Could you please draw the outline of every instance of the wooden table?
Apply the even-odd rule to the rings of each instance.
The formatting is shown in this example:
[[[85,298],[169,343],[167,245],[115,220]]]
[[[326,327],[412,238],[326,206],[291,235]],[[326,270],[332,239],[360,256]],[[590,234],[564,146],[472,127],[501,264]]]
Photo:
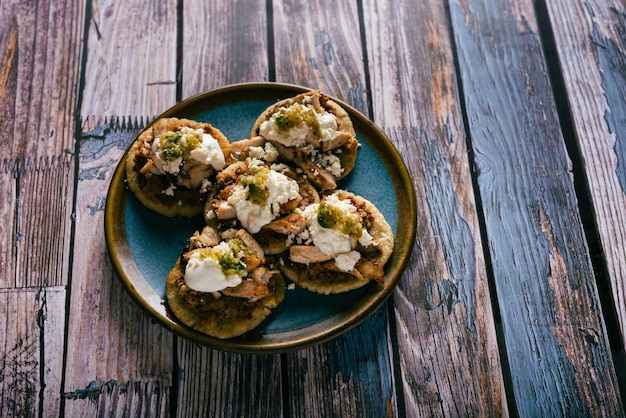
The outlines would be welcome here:
[[[222,416],[226,417],[389,416],[623,416],[625,395],[626,273],[626,2],[615,0],[488,0],[204,1],[0,1],[0,192],[0,264],[0,416]],[[237,82],[277,81],[317,88],[352,105],[370,118],[388,135],[408,165],[417,194],[417,236],[408,267],[389,301],[364,323],[333,341],[299,351],[259,356],[227,353],[195,345],[166,331],[133,303],[113,271],[105,243],[103,221],[108,185],[124,150],[142,128],[165,109],[198,93]]]

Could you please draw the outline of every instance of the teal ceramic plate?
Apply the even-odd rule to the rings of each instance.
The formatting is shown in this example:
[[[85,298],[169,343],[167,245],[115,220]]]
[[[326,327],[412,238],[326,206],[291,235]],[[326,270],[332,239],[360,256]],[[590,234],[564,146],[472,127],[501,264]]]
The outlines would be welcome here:
[[[395,232],[395,245],[393,254],[385,268],[385,284],[372,283],[361,289],[340,295],[322,296],[299,289],[287,290],[284,300],[268,319],[252,332],[238,338],[223,340],[212,338],[183,325],[169,311],[165,302],[165,279],[192,233],[204,226],[202,218],[171,219],[159,215],[145,208],[125,186],[124,157],[117,167],[108,192],[105,215],[105,232],[109,253],[121,281],[135,301],[163,326],[178,335],[202,345],[227,351],[245,353],[276,353],[303,348],[335,338],[363,321],[384,303],[398,282],[410,255],[415,237],[416,219],[415,192],[407,168],[393,145],[381,131],[363,115],[345,103],[334,99],[346,109],[351,116],[360,144],[355,167],[349,176],[340,182],[339,187],[360,195],[374,203],[383,214]],[[292,85],[272,83],[253,83],[232,85],[198,95],[181,102],[158,117],[182,117],[208,122],[220,129],[232,142],[249,137],[252,126],[258,116],[266,107],[280,99],[291,97],[308,89]]]

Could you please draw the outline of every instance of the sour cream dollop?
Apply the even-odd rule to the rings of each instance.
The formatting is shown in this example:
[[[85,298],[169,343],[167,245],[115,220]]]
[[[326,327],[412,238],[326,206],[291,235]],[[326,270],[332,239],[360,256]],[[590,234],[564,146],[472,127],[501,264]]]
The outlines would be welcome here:
[[[200,129],[194,129],[187,127],[181,127],[178,132],[167,132],[159,137],[154,139],[152,146],[152,150],[156,158],[154,159],[155,163],[160,169],[166,173],[177,175],[183,167],[185,159],[194,160],[207,166],[211,166],[217,170],[221,170],[225,165],[225,157],[221,148],[218,142],[214,137]]]
[[[265,138],[270,139],[289,147],[303,147],[306,143],[306,136],[312,129],[314,133],[321,141],[326,141],[331,139],[338,126],[336,116],[324,110],[320,111],[315,110],[311,105],[305,105],[297,103],[282,109],[275,113],[267,120],[260,125],[259,134]]]
[[[324,253],[333,257],[337,267],[343,271],[352,271],[361,257],[360,253],[352,249],[350,232],[343,231],[340,225],[345,225],[345,221],[348,220],[353,223],[358,222],[356,213],[357,209],[351,204],[349,200],[343,200],[334,194],[324,197],[323,203],[332,213],[338,227],[330,227],[320,224],[319,220],[320,210],[320,203],[310,205],[303,211],[303,215],[307,221],[308,225],[308,230],[313,244],[317,247]],[[358,232],[352,232],[361,244],[365,246],[371,244],[372,238],[366,229],[362,228],[358,228]]]
[[[226,253],[229,256],[234,256],[230,247],[225,241],[216,246],[211,248],[204,248],[198,251],[193,252],[190,257],[185,268],[185,284],[191,289],[202,292],[213,292],[220,291],[227,288],[238,286],[242,281],[245,269],[240,272],[233,271],[225,272],[220,260]]]

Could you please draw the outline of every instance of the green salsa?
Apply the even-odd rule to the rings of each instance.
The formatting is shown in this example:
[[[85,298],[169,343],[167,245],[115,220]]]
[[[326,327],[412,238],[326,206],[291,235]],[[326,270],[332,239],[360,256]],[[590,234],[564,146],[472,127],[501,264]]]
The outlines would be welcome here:
[[[250,175],[242,177],[241,184],[246,188],[246,200],[258,205],[265,203],[268,198],[270,193],[266,186],[266,184],[270,170],[264,167],[262,167]]]
[[[319,205],[317,220],[320,226],[324,228],[338,230],[345,234],[353,235],[359,237],[362,233],[362,226],[357,216],[351,214],[347,215],[339,208],[329,204],[324,199]]]
[[[246,268],[245,264],[233,252],[229,242],[229,247],[232,251],[224,251],[211,247],[204,248],[200,250],[200,257],[205,259],[210,258],[218,262],[219,266],[225,275],[242,275]]]
[[[223,253],[218,261],[221,268],[225,275],[230,275],[235,274],[240,275],[244,271],[246,267],[244,263],[237,257],[230,253]]]
[[[202,135],[194,132],[186,133],[169,131],[160,136],[161,158],[165,161],[171,162],[181,157],[189,157],[190,152],[198,147],[202,141]]]
[[[289,107],[281,109],[275,117],[275,123],[279,130],[283,132],[290,130],[292,128],[297,127],[305,123],[310,128],[317,137],[321,136],[321,129],[314,109],[300,104],[295,104]]]

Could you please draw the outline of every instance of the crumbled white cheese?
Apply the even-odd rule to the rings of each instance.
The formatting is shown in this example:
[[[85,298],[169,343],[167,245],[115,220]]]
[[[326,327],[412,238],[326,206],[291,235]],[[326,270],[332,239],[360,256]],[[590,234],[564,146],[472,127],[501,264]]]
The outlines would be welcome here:
[[[205,194],[206,193],[210,190],[212,186],[212,182],[207,179],[203,179],[199,191],[201,194]]]
[[[288,171],[291,169],[286,164],[282,163],[275,163],[270,166],[270,170],[271,169],[278,172],[283,172]]]
[[[320,130],[320,137],[319,137],[322,142],[327,141],[333,138],[334,133],[338,128],[336,116],[328,112],[324,111],[320,113],[316,113],[316,117],[319,124]]]
[[[285,132],[281,131],[275,123],[275,117],[273,116],[268,120],[263,122],[260,127],[259,134],[265,138],[277,141],[283,145],[290,147],[299,147],[306,144],[305,138],[310,128],[304,123],[292,128]]]
[[[334,257],[342,253],[350,252],[351,250],[350,236],[336,229],[322,227],[317,220],[318,209],[319,205],[318,204],[314,204],[308,206],[304,212],[305,214],[305,218],[311,222],[308,228],[313,244],[316,246],[323,252]]]
[[[235,207],[237,217],[244,227],[251,233],[257,233],[265,225],[272,221],[279,215],[280,205],[296,198],[299,196],[299,188],[297,182],[281,173],[271,170],[269,170],[264,186],[269,193],[268,197],[262,204],[258,204],[246,199],[248,188],[241,185],[236,186],[234,191],[231,196],[227,199],[228,203]],[[254,166],[251,162],[251,171]]]
[[[152,146],[152,152],[156,158],[153,159],[157,169],[162,172],[177,175],[181,170],[186,158],[197,161],[207,166],[211,166],[217,170],[221,170],[225,165],[225,158],[223,152],[216,139],[209,134],[205,133],[202,129],[194,129],[187,127],[181,127],[179,131],[182,135],[176,145],[181,155],[176,159],[169,161],[163,157],[163,146],[161,137],[154,139]],[[190,142],[193,137],[194,141]]]
[[[304,229],[304,230],[298,233],[294,233],[288,234],[285,243],[287,247],[295,244],[298,245],[309,245],[313,244],[310,234],[308,229]]]
[[[253,158],[252,157],[248,163],[249,170],[254,173],[262,169],[265,165],[263,161],[259,159]]]
[[[313,149],[309,154],[314,163],[330,173],[336,178],[340,177],[344,170],[341,164],[341,158],[331,152],[323,153]]]
[[[254,159],[263,160],[269,163],[273,163],[278,159],[279,155],[277,148],[269,142],[265,142],[264,146],[252,146],[248,147],[248,156]]]
[[[268,163],[272,163],[278,159],[279,155],[277,148],[272,144],[270,142],[266,142],[264,148],[265,155],[264,158]]]
[[[169,196],[174,196],[174,191],[176,188],[177,187],[173,184],[170,184],[168,188],[162,191],[161,193],[166,195]]]
[[[363,228],[361,236],[358,240],[358,241],[363,247],[367,247],[373,243],[373,238],[365,228]]]
[[[257,146],[250,146],[248,149],[248,156],[255,159],[263,159],[265,156],[265,151],[263,147]]]
[[[359,252],[353,250],[346,253],[340,254],[334,257],[335,263],[338,268],[343,271],[349,272],[353,270],[356,264],[359,260],[361,256]]]

